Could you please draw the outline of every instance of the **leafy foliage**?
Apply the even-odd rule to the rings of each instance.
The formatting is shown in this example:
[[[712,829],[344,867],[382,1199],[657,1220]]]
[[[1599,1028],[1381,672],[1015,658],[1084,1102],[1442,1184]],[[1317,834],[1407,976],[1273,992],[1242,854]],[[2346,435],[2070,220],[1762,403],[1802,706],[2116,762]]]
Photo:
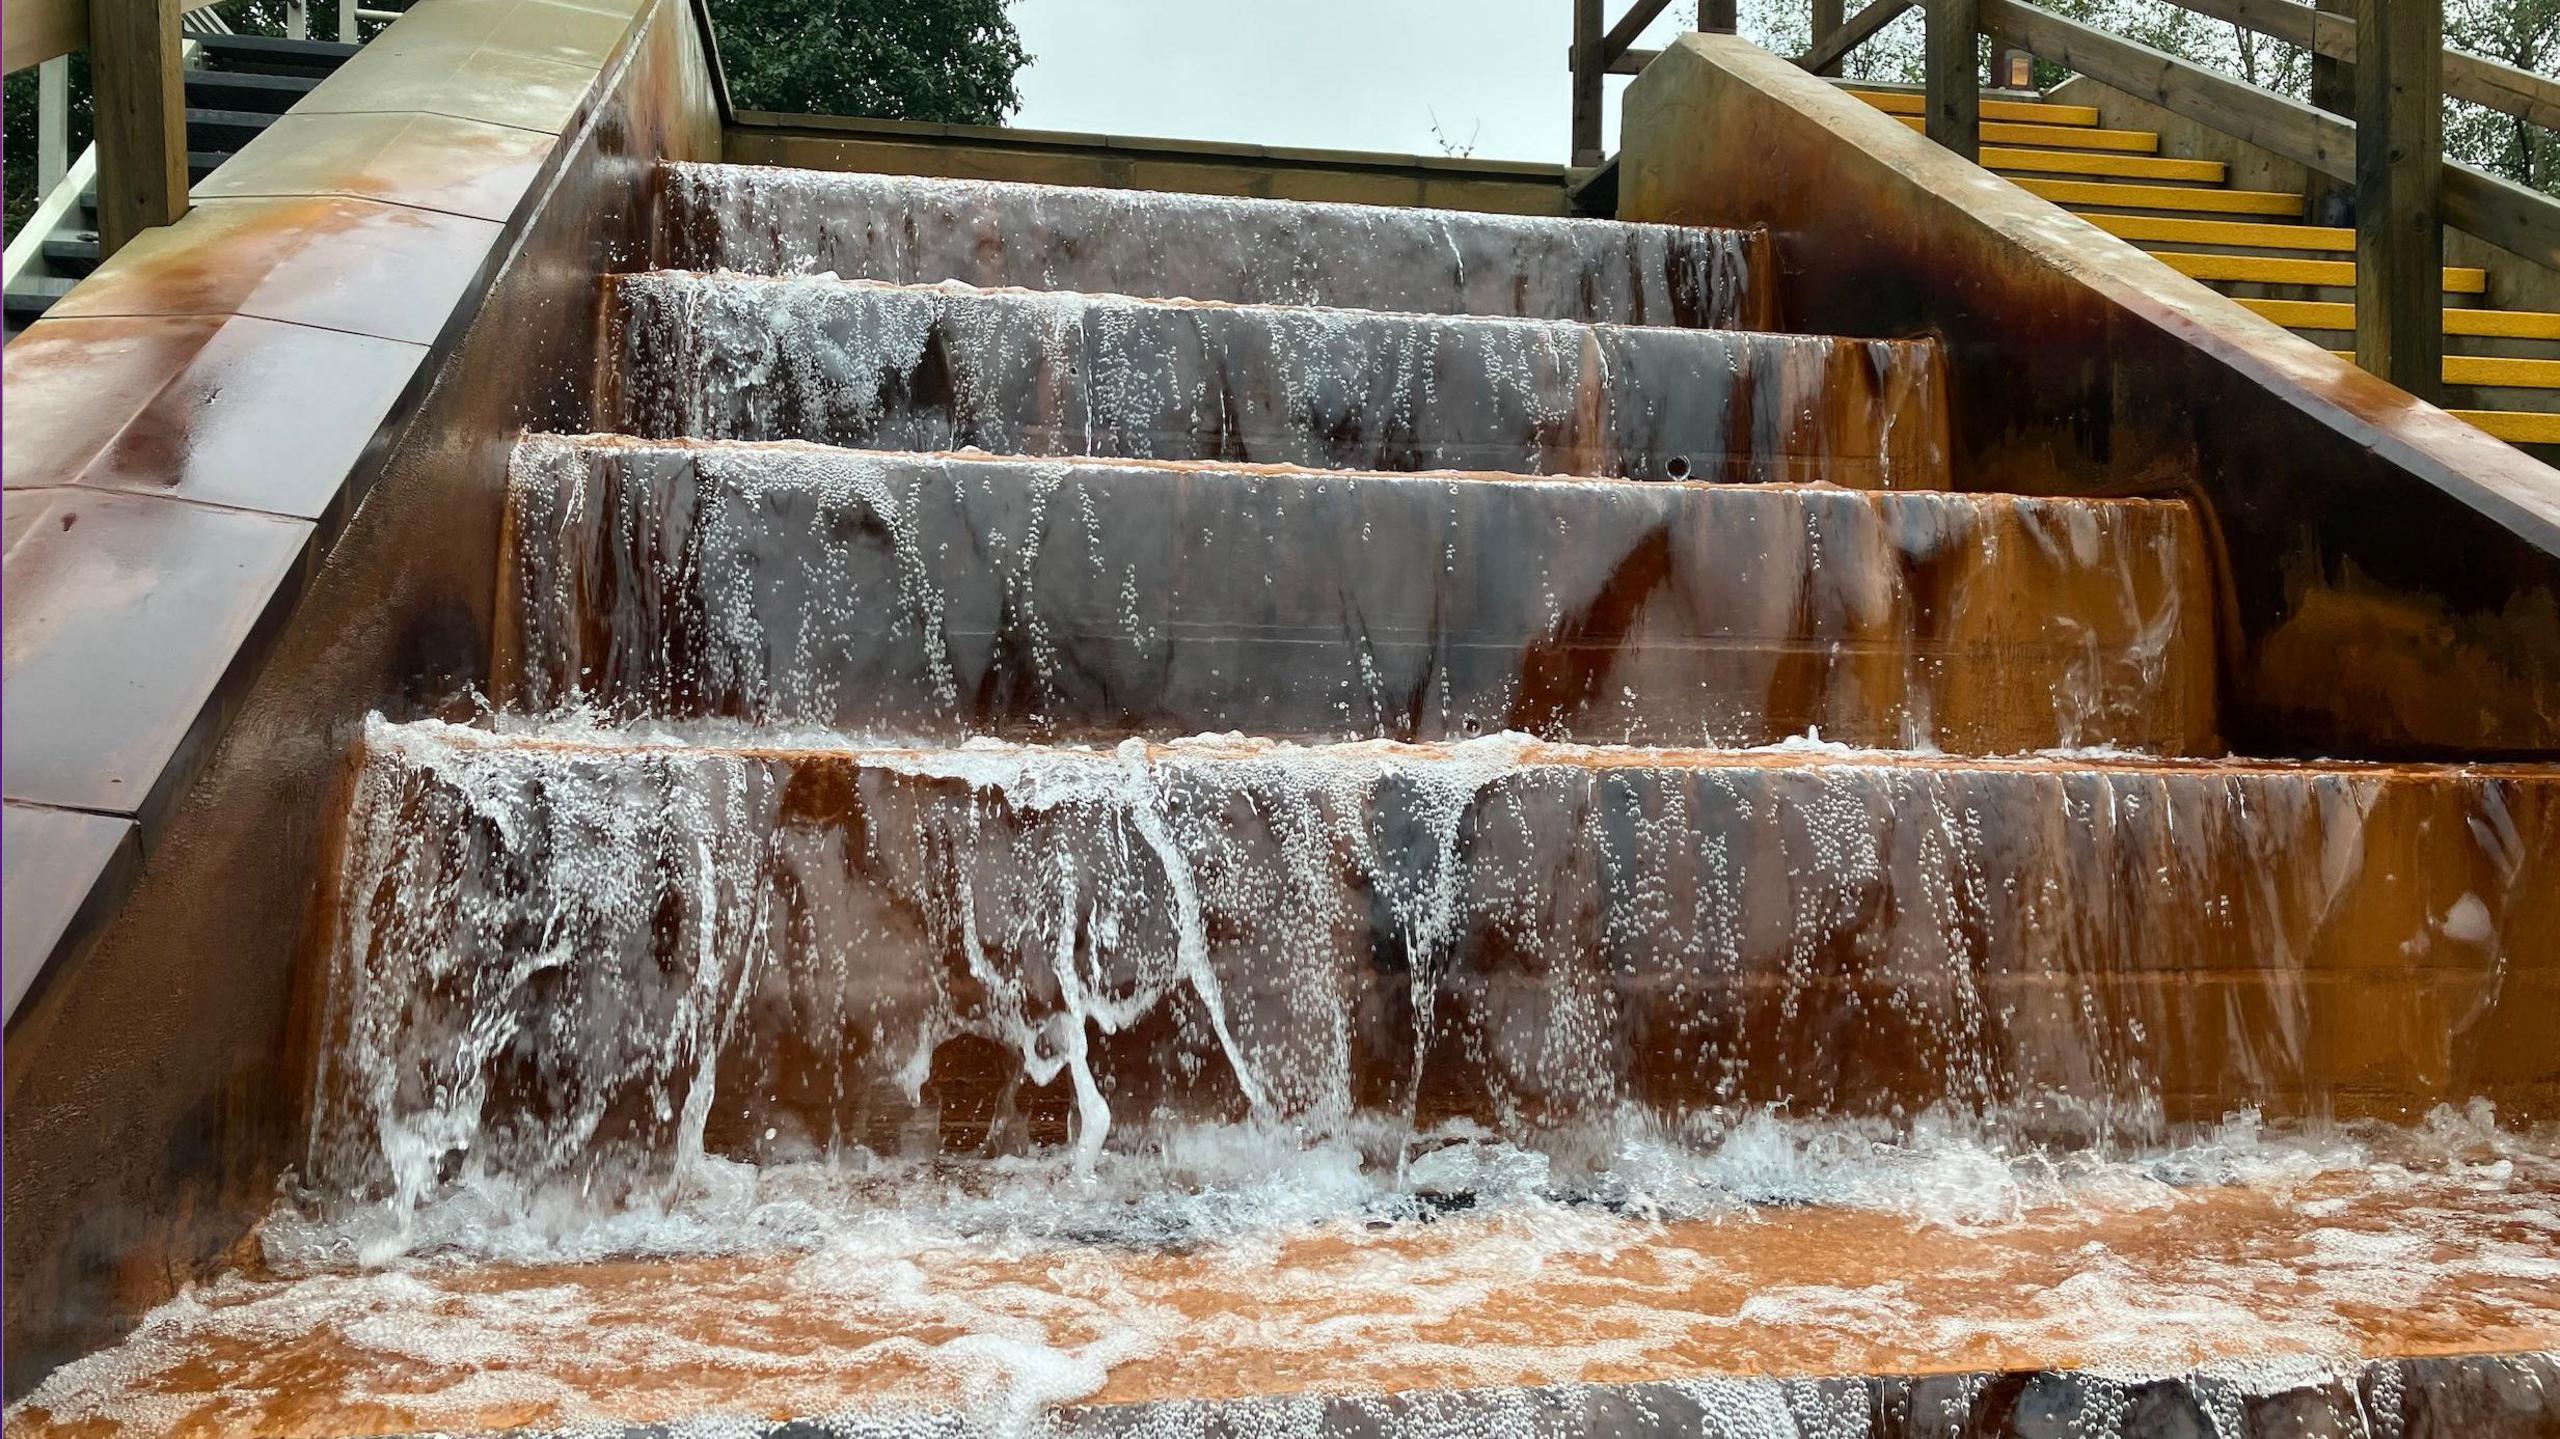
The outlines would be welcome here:
[[[985,125],[1000,124],[1021,106],[1014,75],[1029,60],[1004,0],[713,0],[712,12],[723,63],[735,101],[741,108]]]

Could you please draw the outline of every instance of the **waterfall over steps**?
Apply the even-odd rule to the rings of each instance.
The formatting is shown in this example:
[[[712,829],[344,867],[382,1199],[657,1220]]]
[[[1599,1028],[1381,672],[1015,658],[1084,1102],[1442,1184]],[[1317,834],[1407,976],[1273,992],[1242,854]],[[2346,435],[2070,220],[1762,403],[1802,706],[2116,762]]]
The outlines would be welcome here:
[[[2209,526],[2181,499],[1968,493],[1933,340],[1791,334],[1767,233],[682,164],[662,170],[660,267],[608,278],[596,434],[523,436],[511,460],[487,710],[474,722],[372,720],[355,755],[314,932],[308,1153],[247,1271],[154,1315],[128,1350],[69,1366],[30,1402],[55,1417],[302,1428],[265,1394],[330,1385],[375,1433],[1785,1435],[2554,1432],[2560,1394],[2560,1148],[2522,1127],[2560,1114],[2560,770],[2254,759],[2224,753]]]

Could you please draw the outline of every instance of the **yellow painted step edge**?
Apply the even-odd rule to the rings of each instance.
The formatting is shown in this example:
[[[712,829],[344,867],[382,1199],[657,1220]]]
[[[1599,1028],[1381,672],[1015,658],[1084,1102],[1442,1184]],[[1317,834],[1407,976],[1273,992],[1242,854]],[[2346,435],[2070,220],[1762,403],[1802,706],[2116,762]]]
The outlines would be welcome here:
[[[2060,126],[1985,122],[1980,127],[1979,137],[1982,143],[2061,149],[2087,149],[2149,154],[2157,152],[2160,138],[2154,133]],[[1916,131],[1924,128],[1921,116],[1896,116],[1903,123]]]
[[[1987,98],[1981,101],[1981,118],[1985,120],[2083,127],[2096,127],[2100,115],[2095,107],[2042,102],[2005,101]],[[1926,97],[1917,93],[1850,89],[1848,93],[1886,112],[1897,115],[1921,115],[1925,113]]]
[[[2083,217],[2105,231],[2136,243],[2180,243],[2352,253],[2355,248],[2355,232],[2348,228],[2124,214],[2090,214]]]
[[[2450,336],[2560,341],[2560,313],[2457,308],[2443,311],[2444,331]],[[2269,319],[2292,328],[2350,331],[2354,328],[2354,305],[2344,302],[2243,298],[2238,302]]]
[[[2156,251],[2155,257],[2179,272],[2200,280],[2352,288],[2355,282],[2355,266],[2348,262],[2237,255],[2209,255]],[[2485,293],[2485,271],[2475,268],[2447,266],[2443,286],[2448,293],[2476,294]]]
[[[2015,183],[2044,198],[2064,205],[2242,214],[2299,214],[2303,201],[2299,194],[2241,190],[2209,190],[2085,181],[2021,179]]]
[[[2543,412],[2452,410],[2452,414],[2485,431],[2495,438],[2516,444],[2560,445],[2560,412]]]
[[[2447,384],[2490,387],[2560,389],[2560,361],[2481,356],[2446,356],[2443,377]],[[2352,361],[2353,351],[2332,350],[2333,354]]]
[[[2160,180],[2186,180],[2218,185],[2227,180],[2227,167],[2220,162],[2086,151],[2061,151],[2027,148],[1983,147],[1978,162],[1994,171],[2112,176]]]

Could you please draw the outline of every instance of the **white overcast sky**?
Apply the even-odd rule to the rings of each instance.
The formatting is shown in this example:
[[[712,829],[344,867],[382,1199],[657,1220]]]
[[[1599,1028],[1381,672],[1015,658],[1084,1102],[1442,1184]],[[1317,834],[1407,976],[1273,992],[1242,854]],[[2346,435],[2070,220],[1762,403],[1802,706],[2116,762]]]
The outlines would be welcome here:
[[[1024,0],[1015,0],[1012,12],[1033,62],[1017,77],[1024,104],[1012,123],[1021,127],[1139,136],[1434,154],[1433,118],[1453,143],[1474,143],[1478,158],[1562,162],[1568,142],[1570,0]],[[1693,0],[1675,0],[1644,44],[1656,44],[1695,17]],[[1616,94],[1626,82],[1613,79],[1608,114],[1614,138]],[[1612,19],[1627,6],[1610,0]]]

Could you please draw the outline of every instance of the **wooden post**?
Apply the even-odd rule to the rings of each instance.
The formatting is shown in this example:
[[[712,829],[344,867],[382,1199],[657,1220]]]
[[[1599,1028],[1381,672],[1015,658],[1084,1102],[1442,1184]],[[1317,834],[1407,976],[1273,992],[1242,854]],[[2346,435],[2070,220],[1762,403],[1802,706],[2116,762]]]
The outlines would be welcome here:
[[[2325,54],[2315,47],[2311,51],[2310,103],[2323,111],[2351,120],[2357,111],[2352,64]],[[2308,223],[2331,226],[2352,224],[2353,187],[2312,169],[2306,172],[2305,218]],[[2355,0],[2316,0],[2316,9],[2352,19]]]
[[[144,229],[173,223],[188,207],[188,169],[179,21],[182,0],[90,0],[89,48],[98,159],[98,207],[100,255],[109,257]]]
[[[2432,400],[2442,395],[2442,15],[2439,0],[2356,0],[2358,40],[2354,78],[2356,104],[2357,356],[2362,367],[2411,393]]]
[[[1926,87],[1925,132],[1930,139],[1970,160],[1978,159],[1980,98],[1979,11],[1977,0],[1925,0],[1924,68]]]
[[[1700,28],[1705,32],[1738,33],[1738,0],[1700,0]]]
[[[1570,163],[1578,167],[1598,166],[1602,161],[1604,74],[1598,53],[1603,33],[1603,0],[1574,0],[1574,30],[1572,60],[1572,103]]]
[[[1811,46],[1818,46],[1841,29],[1846,19],[1845,0],[1812,0],[1812,23]],[[1825,75],[1837,75],[1840,68],[1838,62],[1819,68],[1815,73]]]

